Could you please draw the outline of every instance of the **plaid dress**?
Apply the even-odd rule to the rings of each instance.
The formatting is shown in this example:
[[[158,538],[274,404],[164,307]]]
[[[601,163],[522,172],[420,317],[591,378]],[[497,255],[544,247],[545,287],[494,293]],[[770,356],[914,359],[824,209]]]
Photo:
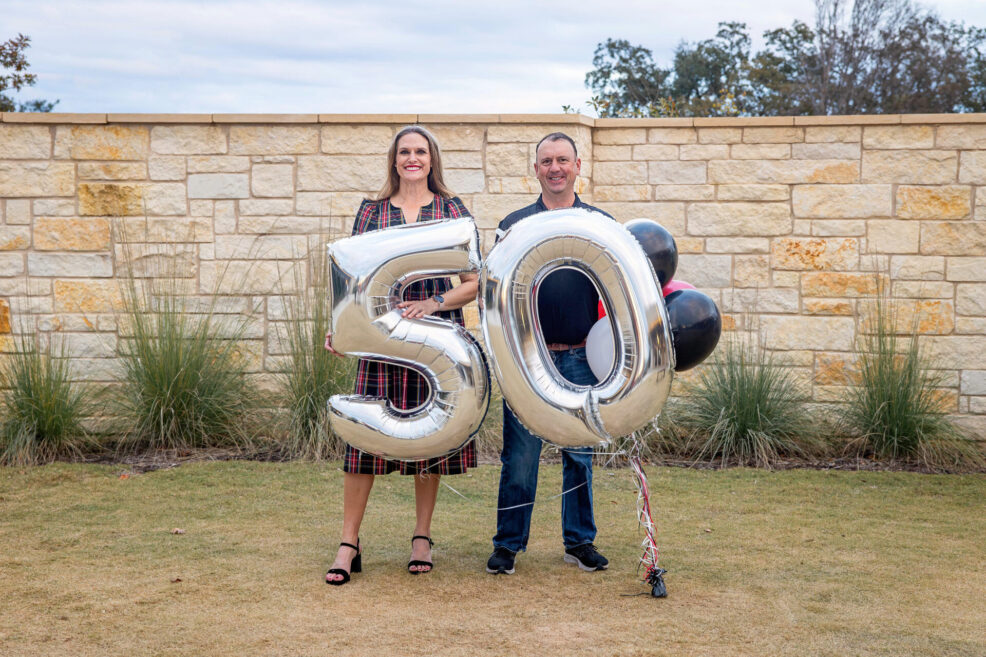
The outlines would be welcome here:
[[[428,384],[420,374],[408,368],[366,359],[359,359],[355,389],[356,394],[387,398],[397,409],[412,409],[423,403],[427,398]],[[343,467],[344,472],[363,474],[385,474],[398,470],[403,474],[433,473],[440,474],[459,474],[478,464],[474,444],[471,440],[451,455],[419,461],[399,461],[380,458],[362,451],[347,444]],[[385,199],[380,201],[364,200],[358,210],[353,229],[353,235],[405,224],[402,211]],[[471,216],[459,198],[446,199],[436,194],[431,204],[421,208],[417,222],[422,222]],[[405,289],[404,301],[424,300],[453,288],[448,276],[414,282]],[[435,316],[451,320],[460,325],[465,325],[461,309],[436,312]]]

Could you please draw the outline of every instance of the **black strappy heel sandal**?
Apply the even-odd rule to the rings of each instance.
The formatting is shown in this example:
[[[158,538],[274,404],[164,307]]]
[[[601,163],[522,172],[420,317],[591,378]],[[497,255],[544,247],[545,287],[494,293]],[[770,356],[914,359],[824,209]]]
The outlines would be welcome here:
[[[421,560],[412,560],[408,562],[408,572],[414,575],[431,572],[434,568],[433,562]],[[434,543],[430,537],[421,535],[414,535],[411,540],[413,547],[414,540],[422,539],[428,541],[430,547],[434,547]],[[418,570],[413,571],[409,569],[414,566],[427,566],[430,568],[424,571]]]
[[[361,559],[362,553],[359,544],[358,538],[356,546],[346,542],[341,542],[340,545],[354,549],[357,554],[352,558],[349,572],[341,568],[332,568],[327,571],[326,577],[331,574],[342,575],[343,579],[339,580],[332,580],[326,579],[326,584],[338,586],[345,584],[351,580],[350,575],[361,572]]]

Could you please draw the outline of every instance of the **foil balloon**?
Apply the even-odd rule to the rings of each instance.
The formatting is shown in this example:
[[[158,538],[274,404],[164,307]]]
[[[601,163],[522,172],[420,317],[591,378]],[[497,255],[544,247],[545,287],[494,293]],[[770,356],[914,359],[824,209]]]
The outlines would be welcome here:
[[[720,313],[714,301],[706,295],[693,289],[683,289],[672,292],[665,299],[671,328],[676,359],[675,371],[683,371],[696,366],[712,353],[720,338],[722,325]]]
[[[483,330],[487,345],[494,355],[494,369],[503,395],[516,415],[531,432],[562,447],[593,446],[635,431],[659,414],[670,388],[674,364],[668,320],[656,274],[637,241],[627,229],[604,215],[581,209],[570,208],[538,213],[512,226],[490,252],[480,279]],[[556,371],[538,327],[537,292],[541,280],[559,268],[577,269],[592,280],[608,312],[605,321],[611,322],[615,360],[606,377],[595,386],[579,386],[568,381]]]
[[[400,411],[384,399],[355,395],[334,395],[329,401],[331,427],[342,439],[357,448],[385,458],[411,460],[440,457],[462,446],[479,427],[489,403],[489,373],[480,345],[465,329],[447,320],[431,317],[407,320],[395,306],[401,301],[403,289],[416,280],[467,271],[476,273],[481,265],[477,231],[472,218],[409,225],[366,233],[337,241],[328,247],[333,348],[343,354],[395,364],[414,369],[424,377],[431,389],[426,402],[414,409]]]

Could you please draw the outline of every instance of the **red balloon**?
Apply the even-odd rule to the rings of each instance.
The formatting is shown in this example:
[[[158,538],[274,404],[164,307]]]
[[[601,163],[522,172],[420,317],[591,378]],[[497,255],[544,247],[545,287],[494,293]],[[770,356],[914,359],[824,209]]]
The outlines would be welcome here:
[[[673,292],[680,290],[695,290],[696,288],[691,284],[681,280],[673,279],[662,288],[662,293],[664,297],[666,297]]]

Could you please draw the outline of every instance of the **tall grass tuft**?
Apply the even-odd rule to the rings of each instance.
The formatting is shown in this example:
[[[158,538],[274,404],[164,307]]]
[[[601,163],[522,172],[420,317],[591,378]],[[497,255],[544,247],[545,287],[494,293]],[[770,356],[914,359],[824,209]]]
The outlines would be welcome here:
[[[842,407],[842,421],[847,432],[856,438],[851,445],[861,453],[879,458],[914,462],[934,470],[958,469],[983,465],[983,456],[948,418],[939,389],[944,381],[919,346],[915,324],[901,332],[901,316],[892,301],[881,298],[874,303],[874,311],[862,325],[857,342],[858,375],[855,381],[850,380],[849,402]]]
[[[769,468],[779,457],[787,455],[805,455],[814,443],[812,423],[801,401],[803,397],[789,369],[777,364],[761,343],[731,335],[723,341],[711,362],[702,368],[698,382],[686,387],[687,396],[675,407],[677,424],[688,432],[688,451],[698,459],[718,460],[723,465],[734,463]]]
[[[117,398],[119,415],[129,423],[121,438],[119,447],[125,450],[148,449],[182,449],[204,447],[248,447],[251,443],[250,421],[257,410],[257,400],[245,377],[245,363],[236,340],[242,336],[245,325],[244,317],[219,315],[215,310],[219,295],[213,294],[205,309],[190,308],[191,300],[180,287],[180,279],[165,272],[161,278],[137,281],[131,267],[123,283],[123,307],[121,323],[127,325],[131,338],[121,341],[122,381]]]
[[[330,301],[328,297],[328,264],[325,246],[310,251],[307,261],[310,284],[306,284],[300,269],[296,269],[296,294],[285,297],[284,338],[288,353],[288,368],[282,375],[282,384],[288,407],[286,436],[282,448],[285,457],[312,460],[337,459],[342,457],[346,445],[331,432],[328,419],[327,401],[331,395],[353,391],[356,359],[338,357],[324,349],[324,337],[330,321]]]
[[[90,443],[81,420],[88,415],[89,404],[82,390],[70,380],[69,362],[63,350],[56,356],[50,343],[42,350],[37,337],[29,338],[23,333],[14,341],[14,350],[0,361],[0,407],[0,465],[31,465],[51,462],[57,458],[78,457]]]

